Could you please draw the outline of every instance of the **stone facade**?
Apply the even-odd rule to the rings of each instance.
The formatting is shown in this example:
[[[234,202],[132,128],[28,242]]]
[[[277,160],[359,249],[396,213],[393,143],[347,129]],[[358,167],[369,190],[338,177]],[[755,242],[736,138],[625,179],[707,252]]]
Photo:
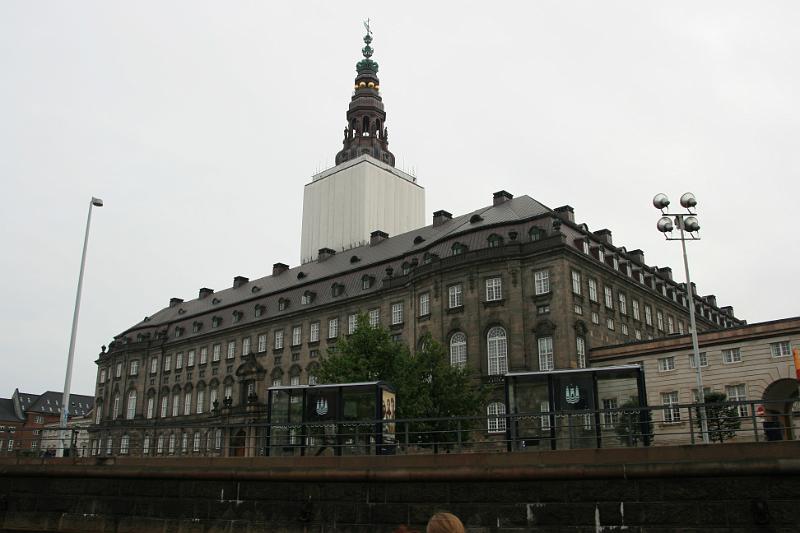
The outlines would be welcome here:
[[[433,225],[396,237],[376,239],[372,244],[292,268],[277,263],[273,275],[253,281],[237,276],[232,288],[217,292],[204,288],[193,302],[172,299],[170,305],[121,334],[98,356],[97,407],[92,443],[93,453],[114,454],[147,448],[147,453],[228,453],[232,438],[248,443],[258,435],[246,429],[239,436],[215,433],[218,425],[263,421],[268,386],[313,383],[317,363],[339,336],[347,334],[350,321],[358,313],[366,313],[412,348],[426,332],[448,347],[455,333],[466,335],[466,362],[485,383],[497,384],[494,401],[501,401],[503,372],[585,366],[585,358],[579,355],[578,342],[589,348],[635,341],[637,336],[655,339],[686,328],[689,310],[682,304],[682,285],[673,281],[668,271],[644,265],[642,252],[631,253],[610,244],[608,232],[594,233],[566,218],[564,209],[551,210],[528,197],[514,198],[502,191],[491,206],[453,219],[445,212]],[[729,308],[717,308],[714,297],[697,297],[698,329],[705,330],[742,324]],[[450,295],[451,287],[460,287],[461,301]],[[552,342],[552,364],[547,353]]]

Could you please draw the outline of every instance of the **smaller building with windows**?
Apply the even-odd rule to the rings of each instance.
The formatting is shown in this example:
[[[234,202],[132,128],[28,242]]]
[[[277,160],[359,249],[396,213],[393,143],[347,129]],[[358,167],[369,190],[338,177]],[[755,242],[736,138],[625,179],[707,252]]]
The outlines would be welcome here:
[[[798,401],[798,381],[791,349],[800,346],[800,316],[785,319],[699,333],[699,356],[704,393],[724,393],[730,401],[748,402],[735,406],[742,424],[735,440],[754,440],[753,419],[758,426],[759,438],[767,438],[764,424],[776,424],[780,429],[769,436],[775,440],[800,439],[800,405]],[[652,412],[655,435],[655,444],[667,444],[690,439],[690,405],[699,401],[696,377],[696,365],[690,334],[672,335],[655,340],[597,347],[590,350],[590,362],[593,367],[624,364],[640,364],[644,370],[649,406],[660,408]]]

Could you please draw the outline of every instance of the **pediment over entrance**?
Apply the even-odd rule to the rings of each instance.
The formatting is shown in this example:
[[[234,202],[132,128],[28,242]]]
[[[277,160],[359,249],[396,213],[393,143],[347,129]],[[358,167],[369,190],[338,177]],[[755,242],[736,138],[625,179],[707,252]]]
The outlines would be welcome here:
[[[266,369],[259,363],[254,354],[249,354],[246,359],[236,370],[235,374],[237,377],[256,376],[260,376],[266,374]]]

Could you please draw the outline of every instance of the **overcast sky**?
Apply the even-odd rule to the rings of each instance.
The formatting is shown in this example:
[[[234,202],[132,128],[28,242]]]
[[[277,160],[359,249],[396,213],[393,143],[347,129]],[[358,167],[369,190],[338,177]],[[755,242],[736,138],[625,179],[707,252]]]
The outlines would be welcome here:
[[[800,4],[796,2],[596,2],[387,2],[103,1],[39,2],[7,0],[0,3],[0,176],[3,200],[0,212],[0,357],[0,396],[9,397],[16,387],[30,393],[62,389],[88,200],[95,194],[107,205],[94,211],[78,336],[72,392],[93,395],[96,355],[113,336],[168,304],[169,297],[196,298],[198,287],[227,288],[236,274],[256,278],[270,273],[273,262],[299,263],[303,186],[315,172],[330,166],[339,149],[363,34],[361,21],[370,16],[392,151],[400,168],[414,172],[427,192],[426,213],[444,209],[459,215],[489,204],[495,190],[531,196],[552,208],[569,203],[591,230],[611,228],[615,245],[643,249],[648,265],[672,266],[676,279],[684,281],[679,243],[666,242],[654,227],[659,215],[650,202],[656,192],[666,192],[675,202],[685,190],[696,193],[703,239],[688,246],[692,276],[702,294],[713,294],[749,323],[799,315],[797,205],[800,189]]]

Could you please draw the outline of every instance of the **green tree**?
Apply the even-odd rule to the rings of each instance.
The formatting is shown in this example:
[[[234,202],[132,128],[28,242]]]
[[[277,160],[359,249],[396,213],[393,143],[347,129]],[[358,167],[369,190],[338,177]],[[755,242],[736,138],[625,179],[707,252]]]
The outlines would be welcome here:
[[[709,442],[721,442],[735,437],[737,430],[741,427],[741,422],[737,406],[727,403],[727,394],[719,392],[710,392],[704,395],[704,407],[708,430]],[[696,408],[697,414],[697,425],[702,431],[702,426],[700,408]]]
[[[653,436],[650,411],[640,407],[638,398],[634,398],[625,402],[620,408],[618,421],[615,426],[615,431],[621,443],[629,447],[636,447],[641,441],[647,445],[652,442]]]
[[[347,337],[341,337],[320,363],[318,378],[321,383],[338,383],[380,380],[391,384],[396,390],[396,418],[440,418],[462,416],[473,416],[479,414],[485,399],[485,393],[472,378],[470,369],[451,366],[445,348],[426,334],[419,343],[421,347],[415,354],[411,353],[407,345],[393,340],[388,330],[380,326],[371,327],[365,314],[358,317],[356,330]],[[453,442],[458,440],[458,434],[453,431],[457,424],[441,422],[420,422],[408,427],[413,442],[422,443]],[[462,423],[462,441],[466,439],[470,424]]]

